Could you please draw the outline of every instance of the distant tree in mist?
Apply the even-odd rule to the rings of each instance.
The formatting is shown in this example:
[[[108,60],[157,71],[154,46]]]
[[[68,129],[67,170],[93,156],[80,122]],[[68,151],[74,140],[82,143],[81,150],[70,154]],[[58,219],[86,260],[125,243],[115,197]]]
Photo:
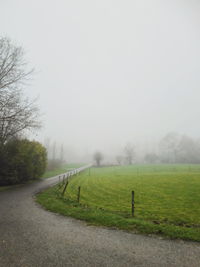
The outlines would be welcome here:
[[[44,145],[46,148],[48,152],[48,161],[47,170],[53,170],[60,167],[65,161],[64,156],[64,147],[62,143],[60,147],[60,151],[58,150],[58,146],[56,141],[54,141],[52,142],[48,136],[44,141]]]
[[[63,164],[64,160],[64,148],[63,143],[60,148],[60,160]]]
[[[153,164],[158,163],[159,159],[158,155],[154,153],[149,153],[145,155],[144,159],[145,163],[148,163]]]
[[[123,156],[117,155],[116,157],[116,161],[118,165],[121,165],[123,162],[123,158],[124,160]]]
[[[103,154],[100,152],[99,151],[95,152],[95,154],[93,156],[94,161],[95,160],[97,166],[99,167],[101,163],[101,162],[103,159]]]
[[[160,145],[160,161],[164,163],[192,163],[197,164],[195,163],[200,163],[200,142],[197,141],[192,138],[185,135],[180,135],[176,133],[169,133],[161,140]]]
[[[133,161],[135,157],[135,148],[131,143],[127,143],[124,149],[125,157],[127,164],[132,165],[133,163]]]
[[[56,160],[57,148],[56,141],[54,141],[52,149],[52,159],[55,160]]]
[[[160,151],[161,161],[165,162],[166,163],[175,163],[176,161],[178,149],[180,138],[181,138],[179,134],[172,132],[170,133],[169,133],[165,136],[162,139],[160,143]]]
[[[47,157],[49,158],[51,143],[51,141],[49,137],[46,137],[44,140],[44,145],[46,149],[47,153]]]
[[[195,163],[200,163],[200,146],[199,142],[196,141],[190,137],[183,135],[185,136],[182,136],[179,142],[178,147],[176,162],[179,163],[192,163],[197,164]]]

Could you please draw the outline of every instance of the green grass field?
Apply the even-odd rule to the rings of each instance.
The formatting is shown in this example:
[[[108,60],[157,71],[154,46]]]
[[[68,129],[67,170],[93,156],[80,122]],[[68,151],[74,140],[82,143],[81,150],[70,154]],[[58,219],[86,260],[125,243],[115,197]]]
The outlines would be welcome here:
[[[91,223],[121,228],[131,230],[137,230],[144,233],[158,233],[173,238],[180,238],[200,241],[200,165],[160,165],[154,166],[146,165],[140,166],[135,166],[112,167],[106,168],[92,168],[90,172],[87,170],[80,175],[73,178],[68,185],[64,198],[61,198],[58,187],[48,190],[38,197],[38,201],[51,210],[60,212],[77,218],[86,220]],[[131,192],[133,189],[135,193],[135,215],[133,219],[131,216]],[[77,191],[79,185],[81,189],[80,205],[77,205]],[[61,208],[63,204],[66,208]]]

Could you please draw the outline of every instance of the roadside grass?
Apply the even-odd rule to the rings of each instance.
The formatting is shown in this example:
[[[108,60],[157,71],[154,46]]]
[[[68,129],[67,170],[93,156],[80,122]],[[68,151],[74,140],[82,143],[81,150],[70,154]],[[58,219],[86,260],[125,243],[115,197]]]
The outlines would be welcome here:
[[[128,166],[103,168],[93,168],[89,171],[87,170],[70,180],[64,197],[61,197],[61,191],[64,189],[57,186],[49,189],[37,195],[37,201],[49,210],[89,222],[90,224],[107,226],[137,232],[149,234],[157,234],[172,238],[177,238],[189,240],[200,241],[200,165],[136,165],[132,166]],[[131,218],[131,191],[135,190],[135,216]],[[81,191],[80,204],[77,203],[77,194],[78,186],[81,186]]]
[[[46,171],[41,178],[47,178],[53,177],[60,174],[64,173],[72,169],[80,167],[84,165],[85,164],[78,164],[74,163],[76,164],[66,164],[62,166],[51,171]],[[39,177],[38,179],[30,180],[24,183],[20,184],[5,186],[0,186],[0,192],[1,192],[17,188],[18,187],[25,185],[23,184],[34,183],[32,182],[36,181],[40,179]]]
[[[51,171],[47,171],[43,174],[42,178],[48,178],[53,177],[60,174],[64,173],[70,170],[71,169],[77,168],[82,166],[85,164],[80,164],[76,163],[78,164],[74,163],[76,164],[68,164],[62,165],[62,166]]]
[[[11,186],[0,186],[0,192],[6,191],[13,188],[14,188],[18,187],[13,185]]]
[[[41,178],[38,179],[30,180],[26,182],[18,184],[11,185],[5,186],[0,186],[0,192],[1,192],[14,189],[17,188],[18,188],[26,184],[30,184],[40,179]]]

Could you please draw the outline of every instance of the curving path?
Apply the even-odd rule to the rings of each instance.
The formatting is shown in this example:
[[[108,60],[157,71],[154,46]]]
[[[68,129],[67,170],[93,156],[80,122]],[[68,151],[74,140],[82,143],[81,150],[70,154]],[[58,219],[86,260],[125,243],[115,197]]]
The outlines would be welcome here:
[[[58,181],[58,177],[54,177],[40,182],[36,182],[10,191],[0,192],[0,267],[38,267],[42,266],[46,267],[57,266],[90,266],[94,267],[99,266],[123,266],[137,266],[168,267],[172,266],[181,267],[200,267],[200,243],[164,240],[157,238],[133,234],[122,231],[94,227],[68,217],[64,217],[44,210],[34,202],[34,194]]]

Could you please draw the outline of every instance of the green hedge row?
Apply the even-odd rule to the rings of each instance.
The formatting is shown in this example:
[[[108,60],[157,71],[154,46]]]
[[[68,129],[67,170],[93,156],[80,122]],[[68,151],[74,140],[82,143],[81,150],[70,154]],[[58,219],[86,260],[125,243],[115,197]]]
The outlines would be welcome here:
[[[16,184],[28,181],[29,180],[36,179],[42,176],[45,171],[47,163],[47,153],[45,148],[38,142],[34,141],[30,141],[26,139],[16,139],[8,142],[0,147],[0,185],[5,185]]]

